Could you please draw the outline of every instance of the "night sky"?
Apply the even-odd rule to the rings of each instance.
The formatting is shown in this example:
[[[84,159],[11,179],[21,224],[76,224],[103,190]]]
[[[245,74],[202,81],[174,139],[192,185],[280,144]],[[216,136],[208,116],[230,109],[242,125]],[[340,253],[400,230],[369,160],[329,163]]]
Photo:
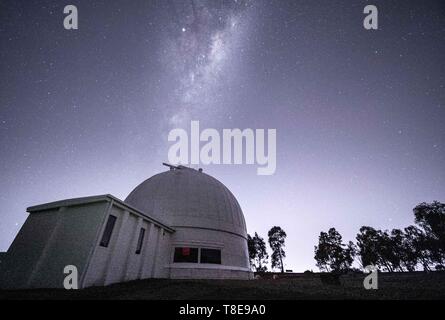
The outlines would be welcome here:
[[[286,268],[301,271],[315,268],[313,251],[320,232],[336,226],[346,241],[353,240],[361,225],[369,225],[381,229],[401,228],[413,223],[412,208],[421,201],[445,200],[445,1],[297,1],[200,1],[173,0],[143,1],[0,1],[0,252],[7,249],[27,216],[25,207],[67,198],[110,193],[122,199],[143,180],[166,169],[161,163],[167,161],[167,152],[172,143],[167,141],[168,132],[175,127],[189,129],[191,120],[199,120],[202,128],[277,129],[277,170],[273,176],[257,176],[256,165],[203,165],[204,171],[220,180],[235,194],[244,212],[249,233],[257,232],[265,238],[271,226],[280,225],[288,234]],[[65,30],[63,8],[69,4],[76,5],[79,11],[79,30]],[[372,3],[379,9],[379,30],[365,30],[363,8]]]

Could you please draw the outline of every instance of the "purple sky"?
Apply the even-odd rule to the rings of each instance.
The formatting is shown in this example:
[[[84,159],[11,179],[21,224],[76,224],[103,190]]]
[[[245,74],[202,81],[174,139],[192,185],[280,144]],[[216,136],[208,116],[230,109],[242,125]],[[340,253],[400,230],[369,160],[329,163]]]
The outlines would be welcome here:
[[[165,1],[70,1],[79,9],[79,30],[64,30],[63,25],[63,4],[59,1],[10,1],[0,2],[0,222],[0,250],[7,250],[26,217],[26,206],[67,198],[108,193],[124,199],[135,186],[150,176],[166,169],[160,164],[167,160],[169,130],[179,127],[188,129],[191,120],[199,120],[202,128],[277,128],[277,170],[274,176],[256,176],[256,165],[204,165],[204,171],[222,181],[237,196],[245,215],[249,232],[266,236],[271,226],[280,225],[288,233],[286,268],[296,271],[314,269],[313,250],[320,232],[336,226],[346,241],[353,240],[362,224],[384,229],[403,227],[413,223],[412,208],[420,201],[444,200],[445,180],[445,6],[442,1],[373,1],[379,10],[379,31],[367,31],[362,27],[363,9],[369,1]]]

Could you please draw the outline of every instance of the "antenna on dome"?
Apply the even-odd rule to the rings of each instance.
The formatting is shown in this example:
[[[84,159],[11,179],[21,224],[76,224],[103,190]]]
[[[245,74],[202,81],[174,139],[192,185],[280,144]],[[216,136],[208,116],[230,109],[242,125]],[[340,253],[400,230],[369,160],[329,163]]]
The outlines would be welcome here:
[[[171,169],[169,170],[181,169],[177,166],[176,166],[166,163],[162,163],[163,165],[168,167]]]

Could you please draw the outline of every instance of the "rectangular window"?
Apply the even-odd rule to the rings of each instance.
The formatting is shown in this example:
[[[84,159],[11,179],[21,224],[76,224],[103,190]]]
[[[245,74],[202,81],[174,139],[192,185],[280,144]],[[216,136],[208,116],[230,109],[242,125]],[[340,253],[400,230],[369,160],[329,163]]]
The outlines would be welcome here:
[[[177,247],[176,249],[175,247],[174,258],[174,262],[177,263],[198,263],[198,248],[181,247]]]
[[[110,242],[113,229],[114,229],[115,223],[117,219],[115,216],[111,215],[108,218],[108,220],[102,236],[102,238],[100,242],[100,246],[104,247],[108,247],[109,243]]]
[[[142,228],[140,230],[137,246],[135,254],[140,254],[142,249],[145,232],[145,230],[146,229]]]
[[[221,250],[215,249],[201,249],[201,255],[200,262],[203,263],[217,264],[221,264]]]

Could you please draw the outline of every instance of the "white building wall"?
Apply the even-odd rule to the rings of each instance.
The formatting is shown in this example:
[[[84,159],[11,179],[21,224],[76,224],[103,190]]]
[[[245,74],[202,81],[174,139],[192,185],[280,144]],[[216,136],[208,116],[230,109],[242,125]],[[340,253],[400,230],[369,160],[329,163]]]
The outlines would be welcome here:
[[[143,221],[142,225],[145,227],[146,231],[144,242],[140,256],[138,258],[138,262],[137,267],[130,268],[129,278],[130,280],[147,278],[147,275],[149,275],[149,262],[151,257],[150,252],[154,251],[154,247],[151,243],[152,235],[154,231],[153,231],[155,227],[153,223],[148,223],[150,222]]]
[[[147,239],[148,223],[143,221],[142,217],[137,217],[136,222],[132,231],[132,237],[130,247],[134,249],[128,251],[124,271],[124,277],[125,281],[129,281],[134,280],[139,278],[139,269],[142,263],[141,257],[144,251],[144,247],[148,245],[146,241]],[[145,228],[145,233],[141,250],[141,254],[136,254],[137,245],[140,232],[141,228]]]
[[[222,230],[177,226],[173,229],[115,198],[108,195],[66,200],[34,207],[28,209],[31,213],[7,253],[0,266],[0,288],[61,288],[66,275],[62,272],[66,265],[75,265],[78,269],[79,287],[100,286],[126,281],[149,278],[195,278],[223,279],[227,278],[246,279],[251,277],[247,252],[247,242],[244,236]],[[193,264],[173,263],[174,247],[214,248],[221,250],[221,265],[197,263]],[[110,213],[117,218],[108,247],[99,246]],[[146,230],[141,253],[136,255],[137,243],[141,226]]]
[[[172,236],[171,240],[170,259],[170,277],[178,279],[251,279],[253,275],[250,269],[247,253],[247,240],[241,236],[223,231],[194,228],[188,228],[175,227],[176,232]],[[183,247],[206,248],[217,249],[221,250],[221,264],[182,263],[173,263],[174,247]]]
[[[73,265],[77,267],[80,288],[96,285],[102,285],[149,277],[169,277],[168,268],[156,264],[164,262],[169,238],[173,230],[130,207],[111,195],[66,200],[29,208],[31,213],[7,253],[0,266],[0,288],[62,288],[66,274],[62,273],[66,265]],[[99,245],[110,213],[117,218],[108,247],[103,247]],[[141,255],[136,253],[137,242],[141,225],[146,229]]]
[[[84,287],[108,285],[114,283],[146,278],[159,277],[169,277],[168,268],[158,266],[158,262],[166,261],[164,250],[168,250],[167,246],[172,232],[167,231],[140,215],[130,210],[114,205],[110,209],[101,228],[101,235],[97,240],[95,249],[89,264],[88,270],[84,284]],[[104,247],[100,246],[100,240],[105,228],[107,219],[110,214],[117,218],[108,247]],[[137,243],[141,226],[146,229],[142,247],[140,254],[136,254]]]
[[[111,214],[117,217],[117,222],[113,231],[114,241],[106,248],[98,246],[98,250],[104,250],[109,251],[109,259],[107,263],[107,267],[105,270],[105,277],[103,285],[107,285],[113,283],[125,281],[125,263],[127,259],[127,255],[133,250],[130,248],[132,236],[133,236],[132,232],[137,222],[137,218],[130,216],[130,212],[114,207],[113,206]]]
[[[100,225],[107,206],[105,201],[91,203],[43,209],[35,212],[31,212],[25,223],[16,237],[8,251],[8,257],[0,273],[0,285],[5,288],[52,288],[63,287],[63,281],[66,276],[63,272],[65,266],[72,265],[77,266],[79,277],[85,272],[86,266],[98,228]]]
[[[139,274],[140,279],[152,278],[154,271],[154,261],[153,257],[155,256],[157,237],[158,239],[158,228],[154,224],[150,224],[149,231],[146,242],[147,241],[150,245],[145,246],[144,253],[143,251],[142,263],[140,267]]]
[[[156,259],[154,264],[155,268],[154,272],[152,275],[153,278],[170,278],[170,272],[169,268],[170,260],[171,236],[164,230],[158,228],[158,248],[155,259]]]
[[[172,277],[202,278],[230,278],[237,277],[245,279],[246,272],[250,278],[247,244],[247,233],[245,221],[240,205],[230,190],[217,180],[201,171],[181,166],[170,166],[170,170],[156,175],[146,180],[139,185],[130,193],[125,202],[167,222],[176,231],[172,236],[172,245],[168,247],[168,262]],[[173,249],[180,243],[186,247],[192,247],[197,245],[201,248],[216,248],[221,250],[222,257],[222,264],[218,266],[197,264],[186,266],[182,263],[173,263]],[[162,263],[157,262],[155,271],[152,276],[160,276]]]

